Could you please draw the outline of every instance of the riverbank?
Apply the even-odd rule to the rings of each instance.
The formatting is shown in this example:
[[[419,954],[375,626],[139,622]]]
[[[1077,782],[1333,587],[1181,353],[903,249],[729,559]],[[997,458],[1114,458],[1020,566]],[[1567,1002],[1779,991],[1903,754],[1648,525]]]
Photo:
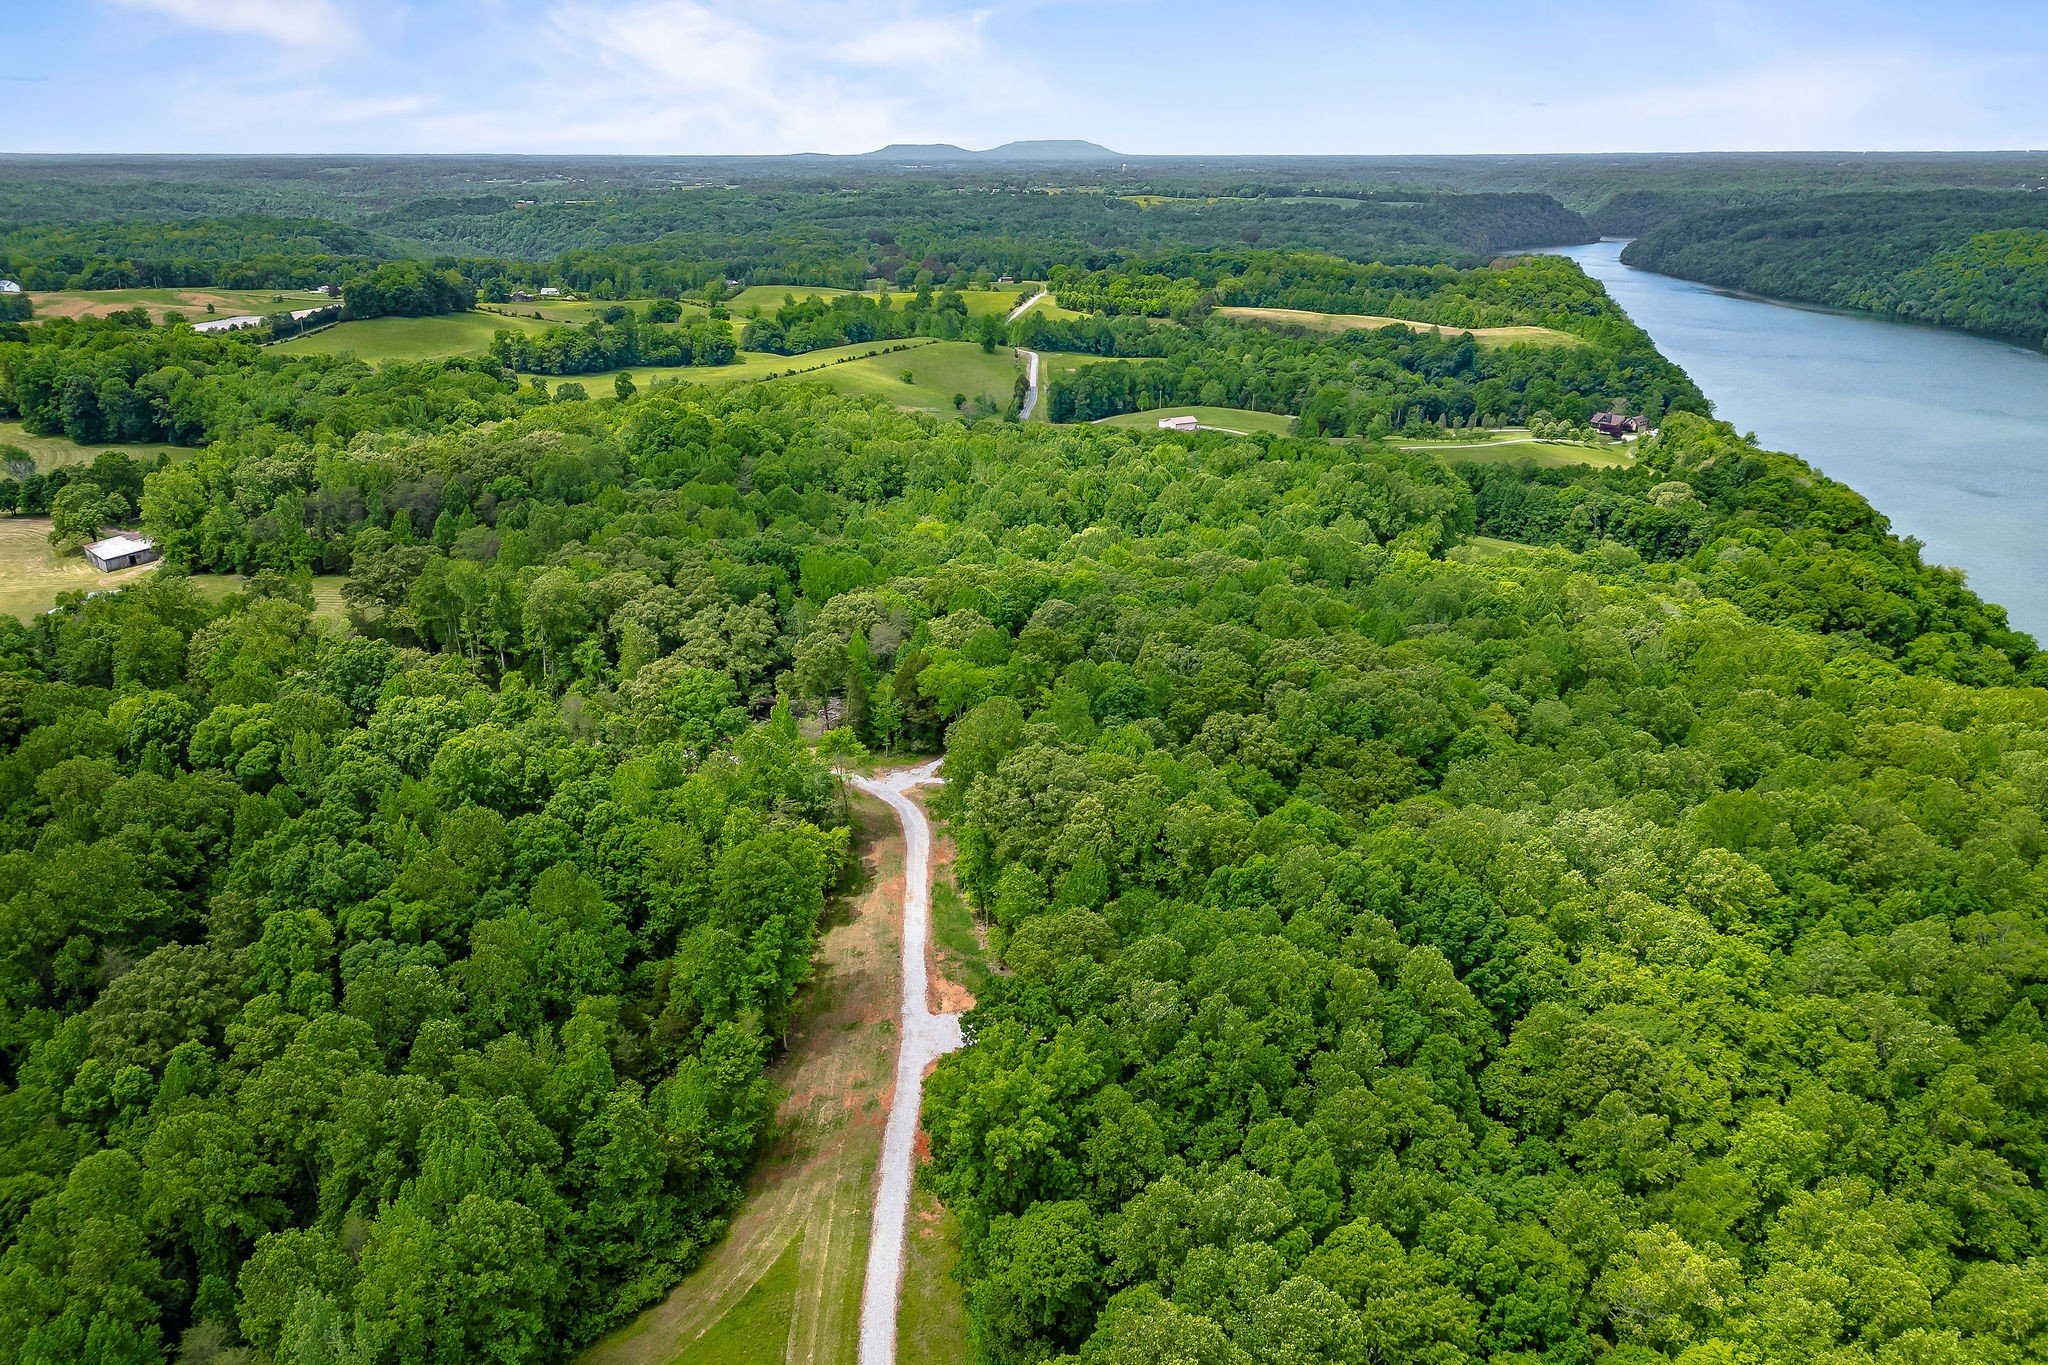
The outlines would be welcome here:
[[[1558,252],[1584,267],[1713,401],[1717,415],[1774,449],[1790,451],[1864,495],[1901,533],[1923,541],[1926,560],[1961,568],[1980,595],[2005,607],[2014,626],[2048,638],[2048,541],[2038,536],[2048,505],[2048,355],[1965,333],[1741,296],[1621,263],[1621,242],[1611,240]]]

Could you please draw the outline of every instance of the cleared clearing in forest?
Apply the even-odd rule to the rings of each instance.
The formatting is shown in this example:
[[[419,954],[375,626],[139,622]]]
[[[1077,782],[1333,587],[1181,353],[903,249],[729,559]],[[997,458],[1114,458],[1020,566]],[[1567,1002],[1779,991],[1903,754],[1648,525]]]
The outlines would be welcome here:
[[[1377,315],[1330,313],[1283,308],[1228,306],[1215,308],[1214,315],[1247,322],[1300,327],[1314,331],[1377,330],[1394,326],[1406,327],[1418,332],[1450,337],[1470,333],[1481,346],[1497,347],[1521,344],[1580,346],[1587,344],[1582,338],[1556,329],[1530,325],[1490,327],[1456,327]]]

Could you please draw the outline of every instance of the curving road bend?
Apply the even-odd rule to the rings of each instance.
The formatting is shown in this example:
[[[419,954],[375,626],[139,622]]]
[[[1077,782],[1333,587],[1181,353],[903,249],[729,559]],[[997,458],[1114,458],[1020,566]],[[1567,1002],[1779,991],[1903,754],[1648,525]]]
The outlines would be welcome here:
[[[903,1263],[923,1077],[927,1067],[940,1056],[963,1046],[959,1014],[933,1014],[928,1007],[927,946],[930,928],[930,826],[923,810],[905,794],[916,786],[937,783],[938,759],[924,765],[871,778],[849,775],[848,782],[891,806],[904,832],[904,906],[902,940],[902,1000],[898,1062],[881,1155],[869,1255],[861,1309],[858,1360],[861,1365],[894,1365]]]

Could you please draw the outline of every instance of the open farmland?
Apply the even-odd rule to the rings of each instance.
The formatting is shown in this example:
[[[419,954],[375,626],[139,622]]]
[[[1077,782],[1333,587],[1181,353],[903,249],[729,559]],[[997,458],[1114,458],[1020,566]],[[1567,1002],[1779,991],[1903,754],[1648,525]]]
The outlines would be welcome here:
[[[1582,338],[1555,329],[1531,325],[1459,328],[1378,315],[1326,313],[1284,308],[1227,306],[1214,309],[1215,316],[1251,323],[1288,327],[1300,327],[1311,331],[1338,332],[1352,330],[1374,330],[1401,325],[1425,333],[1454,336],[1469,332],[1481,346],[1528,344],[1559,346],[1584,346]]]
[[[984,397],[999,410],[1008,403],[1022,364],[1007,347],[985,354],[977,343],[937,342],[905,352],[881,355],[832,368],[813,377],[844,394],[880,397],[898,406],[946,414],[957,412],[954,395],[963,395],[969,402]],[[906,370],[913,376],[908,383],[902,376]]]
[[[113,442],[94,445],[79,445],[62,436],[41,436],[28,433],[20,421],[0,421],[0,446],[13,446],[26,452],[36,465],[36,472],[45,473],[60,467],[88,465],[102,452],[119,451],[139,456],[178,452],[180,448],[157,443]]]
[[[104,316],[139,306],[147,308],[153,321],[161,323],[168,312],[182,313],[188,321],[197,322],[213,317],[270,313],[288,309],[305,308],[333,301],[325,295],[309,290],[245,290],[205,287],[35,292],[30,295],[38,318],[71,318]],[[214,314],[207,314],[208,305],[213,305]]]
[[[51,521],[44,517],[0,517],[0,614],[27,621],[52,608],[60,594],[79,591],[95,591],[119,586],[156,571],[153,564],[108,574],[95,570],[80,553],[60,554],[48,543]]]
[[[1397,436],[1388,438],[1388,443],[1402,449],[1432,454],[1449,463],[1509,464],[1526,460],[1543,467],[1586,466],[1596,468],[1621,468],[1634,462],[1633,446],[1621,442],[1597,445],[1540,440],[1519,429],[1491,433],[1486,441],[1405,441]]]
[[[583,375],[539,377],[551,392],[564,383],[580,383],[591,398],[611,395],[617,374],[628,373],[643,391],[657,383],[680,382],[712,385],[805,375],[824,378],[820,372],[870,357],[888,354],[907,355],[936,344],[928,340],[914,339],[866,342],[790,356],[759,352],[740,351],[734,362],[728,365],[672,367],[638,366]]]
[[[864,343],[789,356],[743,351],[732,365],[700,367],[627,367],[637,386],[644,391],[657,383],[673,381],[712,385],[793,378],[822,383],[843,394],[879,397],[899,407],[950,415],[957,411],[952,396],[983,397],[999,409],[1008,403],[1021,364],[1007,348],[986,355],[977,344],[913,339]],[[580,384],[591,398],[611,397],[618,370],[587,375],[544,377],[551,393],[566,383]],[[905,369],[914,376],[909,384],[901,378]]]
[[[475,312],[428,317],[384,317],[344,323],[278,344],[276,350],[288,354],[351,354],[371,364],[392,360],[413,362],[446,357],[483,355],[497,330],[542,331],[548,324],[530,319]]]
[[[1289,435],[1295,420],[1289,415],[1218,406],[1198,406],[1165,407],[1100,419],[1095,425],[1129,430],[1154,431],[1162,419],[1178,416],[1194,416],[1204,429],[1242,433],[1262,432],[1277,435]]]

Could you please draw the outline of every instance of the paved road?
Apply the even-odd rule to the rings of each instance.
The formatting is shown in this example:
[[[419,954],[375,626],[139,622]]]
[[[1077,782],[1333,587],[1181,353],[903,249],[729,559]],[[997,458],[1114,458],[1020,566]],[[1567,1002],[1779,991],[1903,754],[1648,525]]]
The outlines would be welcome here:
[[[1037,352],[1026,350],[1019,351],[1027,360],[1027,391],[1019,413],[1019,421],[1029,421],[1039,398],[1041,358]]]
[[[904,794],[914,787],[937,782],[938,759],[919,767],[884,774],[877,778],[849,777],[850,783],[887,803],[896,814],[905,836],[900,1043],[893,1095],[885,1129],[860,1322],[858,1365],[894,1365],[904,1252],[923,1077],[926,1068],[941,1055],[959,1048],[964,1040],[957,1014],[932,1014],[928,1007],[927,947],[930,913],[930,826],[922,810]]]
[[[1031,297],[1018,305],[1007,315],[1006,321],[1014,322],[1043,298],[1047,297],[1048,291],[1042,289]]]

